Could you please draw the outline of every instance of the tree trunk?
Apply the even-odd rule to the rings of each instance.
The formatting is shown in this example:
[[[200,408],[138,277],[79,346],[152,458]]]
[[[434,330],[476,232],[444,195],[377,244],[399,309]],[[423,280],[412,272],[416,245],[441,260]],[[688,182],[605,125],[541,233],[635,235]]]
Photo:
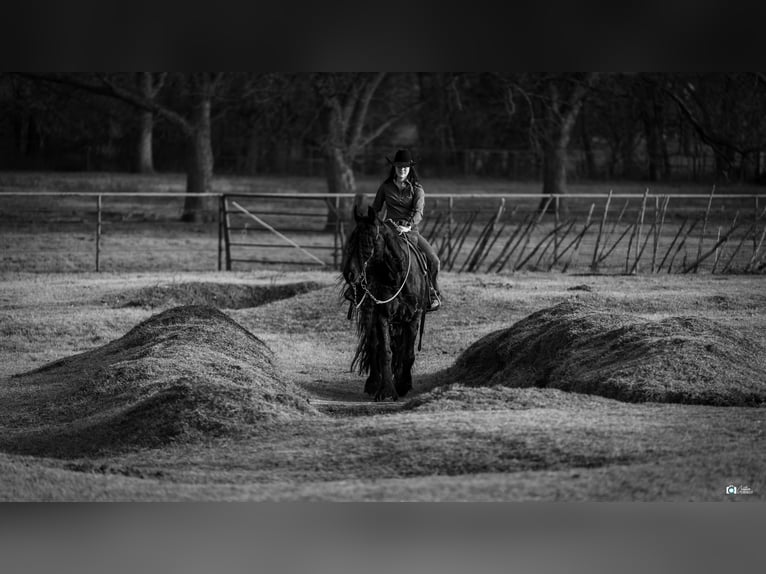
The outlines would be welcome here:
[[[211,121],[210,114],[211,104],[209,99],[205,99],[199,103],[194,112],[195,118],[194,124],[195,128],[188,139],[187,176],[186,196],[182,220],[188,222],[198,222],[211,221],[215,215],[212,198],[202,198],[199,194],[210,193],[212,189],[212,182],[214,162],[211,139]]]
[[[137,172],[143,174],[149,174],[154,173],[153,156],[153,136],[154,118],[152,112],[146,111],[141,111],[139,119],[139,133],[137,155]]]
[[[568,156],[566,143],[560,140],[551,145],[546,145],[544,152],[543,165],[543,195],[538,209],[542,212],[548,202],[548,196],[554,194],[567,194],[567,162]],[[555,213],[557,207],[560,213],[566,208],[563,199],[559,199],[557,206],[555,199],[549,203],[545,213]]]
[[[661,181],[667,177],[666,169],[667,165],[666,161],[667,151],[663,136],[664,132],[664,113],[661,98],[653,84],[646,88],[642,112],[645,138],[647,147],[649,179],[653,181]]]
[[[543,195],[539,208],[540,212],[548,205],[545,213],[554,213],[566,216],[568,209],[566,204],[562,198],[548,202],[547,194],[567,194],[567,150],[571,136],[588,91],[595,80],[598,74],[591,72],[571,90],[567,97],[563,98],[555,83],[551,82],[549,86],[549,102],[546,112],[547,133],[544,138],[543,177]]]
[[[323,150],[328,191],[332,193],[356,194],[356,183],[353,168],[353,161],[372,141],[384,133],[394,122],[396,115],[389,118],[375,128],[363,129],[367,124],[368,111],[375,94],[387,72],[377,72],[373,74],[351,74],[351,83],[342,76],[328,76],[329,82],[316,85],[323,102],[322,123],[325,129],[326,138],[323,142]],[[339,201],[339,211],[334,210],[336,202],[329,206],[326,227],[327,231],[335,229],[337,222],[351,219],[351,198],[344,198]],[[361,204],[361,196],[356,196],[353,205]]]
[[[30,140],[30,131],[31,118],[29,114],[23,113],[19,119],[18,123],[18,127],[16,131],[17,135],[17,143],[16,150],[19,156],[23,158],[28,155]]]
[[[548,196],[554,194],[566,195],[567,191],[567,177],[568,147],[576,117],[576,113],[569,116],[567,120],[556,126],[554,133],[550,133],[543,143],[543,194],[538,210],[546,209],[544,213],[554,214],[558,211],[559,215],[566,214],[567,210],[566,202],[561,198],[548,202]]]
[[[626,134],[621,143],[620,155],[622,160],[622,177],[631,179],[636,177],[636,166],[634,158],[634,140],[631,134]]]
[[[335,194],[356,194],[355,176],[350,161],[345,158],[342,150],[335,148],[329,148],[325,153],[325,161],[328,192]],[[361,203],[361,197],[356,196],[352,202],[349,198],[339,198],[339,213],[335,213],[334,209],[328,210],[328,217],[325,228],[328,232],[335,229],[338,218],[342,221],[350,221],[353,216],[352,209]]]
[[[661,147],[662,158],[663,164],[663,172],[665,180],[670,180],[671,176],[673,175],[672,170],[672,166],[669,152],[666,140],[663,137],[660,143]]]
[[[247,145],[244,170],[247,175],[257,175],[259,170],[259,164],[260,142],[259,133],[257,127],[251,127]]]
[[[647,147],[649,178],[650,181],[658,182],[663,179],[662,174],[663,162],[657,134],[654,129],[649,129],[647,136]]]
[[[598,177],[598,171],[596,163],[595,154],[592,145],[588,127],[587,116],[585,109],[581,110],[580,127],[580,132],[586,163],[586,170],[587,178],[591,180],[596,180]]]
[[[154,117],[152,112],[147,110],[139,110],[139,135],[138,140],[136,168],[138,173],[146,174],[150,174],[154,172],[153,158],[153,139]],[[144,98],[149,101],[153,101],[156,95],[152,72],[138,72],[137,82],[139,91]]]
[[[716,153],[715,154],[716,176],[720,179],[727,182],[733,180],[733,175],[731,172],[732,161],[731,157],[731,153],[727,151]]]

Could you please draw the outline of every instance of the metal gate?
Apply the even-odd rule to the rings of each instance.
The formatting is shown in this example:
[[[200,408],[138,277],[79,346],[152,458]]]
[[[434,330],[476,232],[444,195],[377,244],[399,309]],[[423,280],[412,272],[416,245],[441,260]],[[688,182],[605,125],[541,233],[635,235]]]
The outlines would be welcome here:
[[[245,267],[249,264],[265,264],[338,268],[340,264],[344,235],[343,222],[340,216],[341,197],[328,197],[324,194],[225,194],[220,197],[218,269],[231,270],[235,263]]]

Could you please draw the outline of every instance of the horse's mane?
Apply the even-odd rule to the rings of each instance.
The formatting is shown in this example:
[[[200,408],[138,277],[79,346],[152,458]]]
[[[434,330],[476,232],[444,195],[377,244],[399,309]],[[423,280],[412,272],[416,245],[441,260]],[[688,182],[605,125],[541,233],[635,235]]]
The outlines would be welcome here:
[[[386,259],[389,263],[390,270],[397,275],[397,279],[403,279],[407,271],[406,267],[409,261],[409,256],[407,252],[408,248],[406,240],[398,237],[396,232],[388,225],[383,222],[380,227],[386,249]]]

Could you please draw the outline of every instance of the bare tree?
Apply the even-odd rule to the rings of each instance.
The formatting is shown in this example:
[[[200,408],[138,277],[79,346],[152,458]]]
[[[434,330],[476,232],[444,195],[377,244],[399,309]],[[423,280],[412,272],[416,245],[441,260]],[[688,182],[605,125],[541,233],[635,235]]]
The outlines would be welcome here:
[[[153,142],[154,120],[154,112],[143,108],[138,108],[139,120],[139,132],[137,146],[136,169],[138,173],[147,174],[154,173]],[[136,72],[136,83],[140,94],[148,101],[155,101],[165,82],[167,72]]]
[[[214,171],[214,158],[212,146],[212,111],[214,103],[225,102],[225,96],[239,80],[246,83],[258,80],[247,73],[227,72],[187,72],[174,74],[173,80],[178,88],[174,103],[163,103],[156,97],[148,97],[141,82],[137,83],[124,73],[19,73],[26,77],[38,81],[52,82],[116,99],[142,110],[163,118],[179,129],[186,143],[187,152],[186,171],[186,195],[182,217],[183,221],[197,222],[213,219],[215,210],[211,203],[201,195],[212,191],[212,179]],[[240,84],[238,88],[241,97],[247,91]]]
[[[529,133],[532,147],[539,150],[542,159],[543,195],[567,194],[567,176],[568,148],[579,113],[586,97],[600,75],[595,72],[566,72],[564,73],[515,73],[502,75],[503,87],[507,95],[509,113],[515,114],[521,101],[528,109]],[[551,210],[555,208],[554,203],[543,197],[539,208],[549,205]]]
[[[645,73],[636,77],[634,82],[646,141],[648,165],[648,178],[652,181],[659,181],[670,178],[671,173],[671,167],[667,144],[667,103],[668,99],[662,88],[662,76],[655,73]]]
[[[264,170],[282,172],[289,171],[294,150],[310,141],[308,134],[316,132],[320,111],[309,73],[291,72],[259,77],[245,96],[241,97],[235,120],[240,129],[241,171],[252,176]]]
[[[374,99],[378,95],[388,72],[368,73],[319,73],[314,78],[314,86],[321,100],[323,137],[322,146],[325,162],[328,192],[340,194],[357,194],[354,162],[364,149],[383,134],[396,122],[416,107],[406,90],[396,93],[388,93],[389,97],[381,102],[379,110],[372,111]],[[341,203],[341,218],[348,209],[348,201]],[[336,224],[332,212],[327,223],[328,228]],[[355,204],[359,201],[358,195]]]
[[[766,76],[761,72],[723,72],[714,73],[679,75],[668,79],[665,85],[665,91],[676,104],[683,118],[690,124],[701,141],[711,149],[715,156],[718,175],[727,179],[743,179],[747,177],[749,164],[755,166],[754,170],[759,170],[758,161],[760,153],[766,143],[766,100],[763,96],[766,89]]]
[[[596,136],[605,141],[609,148],[608,177],[632,178],[647,175],[652,179],[664,177],[667,166],[667,148],[665,142],[666,130],[663,105],[668,99],[656,89],[657,82],[650,73],[627,73],[604,74],[590,92],[580,113],[581,117],[587,110],[589,125],[588,143]],[[646,162],[642,161],[644,145],[646,149]]]

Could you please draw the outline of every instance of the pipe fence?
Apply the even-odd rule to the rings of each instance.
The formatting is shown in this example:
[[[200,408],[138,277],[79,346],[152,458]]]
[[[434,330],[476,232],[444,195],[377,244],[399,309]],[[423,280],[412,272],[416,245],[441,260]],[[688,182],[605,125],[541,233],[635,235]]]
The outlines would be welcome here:
[[[182,223],[187,193],[0,192],[0,272],[100,272],[244,270],[267,267],[287,269],[319,268],[338,269],[345,240],[354,222],[350,214],[354,204],[364,207],[373,199],[370,195],[297,194],[291,193],[200,194],[199,223]],[[708,194],[587,194],[548,196],[536,194],[427,194],[425,217],[419,229],[438,251],[443,270],[455,272],[510,273],[529,271],[624,274],[651,273],[763,273],[766,268],[766,194],[715,194],[715,188]]]

